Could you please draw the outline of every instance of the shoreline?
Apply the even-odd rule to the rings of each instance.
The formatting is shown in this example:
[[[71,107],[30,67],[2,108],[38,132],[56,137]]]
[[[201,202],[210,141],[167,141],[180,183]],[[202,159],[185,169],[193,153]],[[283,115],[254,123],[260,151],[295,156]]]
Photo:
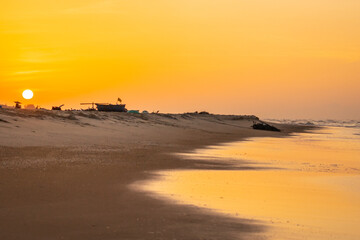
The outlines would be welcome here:
[[[128,185],[136,181],[149,179],[154,176],[154,171],[173,169],[211,169],[232,167],[215,165],[210,161],[205,166],[179,158],[170,153],[184,152],[210,145],[243,140],[247,137],[266,136],[280,137],[312,128],[308,127],[275,124],[285,131],[278,133],[250,129],[251,119],[232,120],[229,116],[217,115],[191,115],[178,114],[138,116],[119,114],[69,113],[64,112],[39,114],[31,112],[29,116],[10,111],[11,115],[0,111],[0,118],[10,123],[1,122],[0,133],[7,137],[0,140],[0,155],[2,160],[0,167],[0,183],[2,191],[0,202],[0,222],[1,230],[0,237],[4,239],[230,239],[237,238],[239,233],[244,239],[266,229],[260,222],[245,219],[241,220],[229,218],[206,212],[196,207],[176,205],[151,198],[145,194],[130,190]],[[23,134],[22,140],[18,140],[19,132]],[[21,146],[14,146],[16,142]]]
[[[150,196],[177,204],[197,206],[209,211],[236,218],[256,219],[269,227],[260,235],[266,239],[288,239],[297,235],[296,239],[359,239],[360,233],[356,228],[359,217],[360,184],[359,151],[359,138],[356,133],[359,129],[328,127],[309,132],[294,135],[284,138],[254,138],[250,141],[242,141],[212,146],[194,151],[180,156],[188,159],[203,160],[213,159],[219,163],[227,163],[240,164],[240,169],[219,169],[215,170],[192,169],[161,171],[157,172],[157,178],[142,183],[134,184],[134,188],[149,194]],[[257,168],[242,168],[248,164]]]

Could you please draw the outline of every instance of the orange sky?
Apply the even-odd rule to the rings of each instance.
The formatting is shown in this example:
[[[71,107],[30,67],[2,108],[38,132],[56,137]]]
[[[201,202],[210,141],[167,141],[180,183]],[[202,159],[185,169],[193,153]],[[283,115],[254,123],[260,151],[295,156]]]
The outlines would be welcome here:
[[[0,12],[0,103],[12,104],[13,99],[48,107],[65,103],[67,107],[79,107],[79,102],[113,102],[120,96],[130,109],[159,110],[163,112],[179,112],[205,110],[216,113],[254,114],[265,117],[360,119],[360,0],[318,0],[307,1],[283,0],[276,1],[258,0],[156,0],[64,0],[60,1],[38,0],[13,0],[1,2]],[[20,96],[24,89],[33,89],[35,98],[27,102]]]

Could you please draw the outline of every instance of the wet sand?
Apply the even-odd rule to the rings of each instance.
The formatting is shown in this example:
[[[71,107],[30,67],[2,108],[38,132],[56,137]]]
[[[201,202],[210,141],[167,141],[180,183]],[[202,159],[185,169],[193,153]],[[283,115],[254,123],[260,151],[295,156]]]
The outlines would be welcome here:
[[[129,185],[137,181],[152,178],[155,171],[173,169],[231,169],[235,166],[209,161],[191,161],[177,157],[172,153],[189,151],[195,148],[257,136],[285,136],[293,131],[304,131],[303,127],[277,125],[284,131],[280,133],[255,130],[249,128],[255,118],[251,117],[190,114],[164,115],[153,114],[145,115],[114,113],[68,112],[0,110],[0,239],[235,239],[257,239],[258,234],[267,229],[260,221],[228,217],[207,211],[195,206],[176,205],[170,202],[157,199],[143,193],[130,190]]]
[[[360,180],[360,139],[358,133],[359,128],[348,128],[336,127],[317,129],[310,133],[295,134],[290,137],[282,138],[271,138],[265,137],[248,139],[248,141],[236,142],[198,149],[192,152],[177,154],[186,159],[200,161],[208,159],[219,162],[230,162],[234,165],[243,168],[231,170],[195,170],[159,171],[158,179],[133,184],[134,189],[147,192],[155,197],[169,200],[175,203],[193,205],[229,216],[260,220],[269,228],[260,235],[269,240],[286,239],[303,240],[328,240],[332,239],[355,240],[360,239]]]

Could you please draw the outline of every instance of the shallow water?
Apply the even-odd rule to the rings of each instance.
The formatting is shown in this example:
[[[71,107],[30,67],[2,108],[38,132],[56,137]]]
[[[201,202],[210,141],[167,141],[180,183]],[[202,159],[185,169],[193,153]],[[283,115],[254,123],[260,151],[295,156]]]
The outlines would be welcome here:
[[[303,133],[284,138],[255,138],[244,141],[201,149],[185,154],[178,154],[185,158],[222,161],[234,163],[239,166],[261,167],[257,170],[190,170],[161,172],[158,179],[148,182],[142,189],[154,193],[158,196],[183,204],[190,204],[205,208],[235,217],[259,220],[269,226],[268,231],[253,238],[282,239],[360,239],[360,130],[356,128],[348,128],[332,127],[319,130],[312,133]]]

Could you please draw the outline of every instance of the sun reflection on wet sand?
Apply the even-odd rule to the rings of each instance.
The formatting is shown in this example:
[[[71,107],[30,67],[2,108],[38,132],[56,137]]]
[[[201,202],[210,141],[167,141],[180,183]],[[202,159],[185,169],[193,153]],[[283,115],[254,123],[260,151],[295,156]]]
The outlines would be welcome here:
[[[329,128],[311,133],[304,133],[286,138],[259,138],[243,142],[239,142],[198,150],[191,154],[182,154],[183,157],[194,159],[206,159],[210,157],[222,161],[238,159],[245,160],[258,166],[263,165],[275,168],[266,170],[190,170],[161,172],[162,177],[147,184],[144,188],[158,195],[183,204],[190,204],[206,208],[237,217],[261,220],[272,228],[264,235],[270,239],[360,239],[360,136],[355,134],[357,129]]]

